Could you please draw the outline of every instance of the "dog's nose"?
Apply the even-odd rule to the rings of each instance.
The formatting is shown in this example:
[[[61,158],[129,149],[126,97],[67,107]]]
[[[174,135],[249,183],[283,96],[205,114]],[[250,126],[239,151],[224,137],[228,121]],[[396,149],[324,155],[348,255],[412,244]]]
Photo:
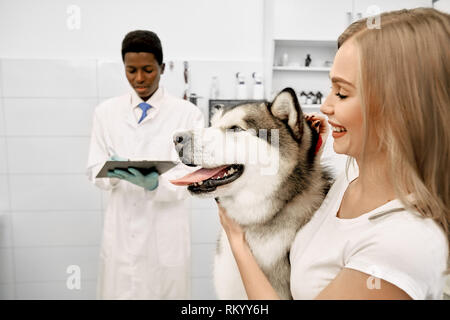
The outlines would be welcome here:
[[[180,132],[173,135],[173,141],[175,145],[182,144],[186,145],[189,141],[190,142],[192,135],[190,132]]]
[[[193,157],[194,152],[193,143],[193,131],[184,131],[182,132],[178,132],[173,135],[173,141],[175,145],[176,152],[177,152],[179,157],[183,163],[189,166],[196,166],[193,162]]]

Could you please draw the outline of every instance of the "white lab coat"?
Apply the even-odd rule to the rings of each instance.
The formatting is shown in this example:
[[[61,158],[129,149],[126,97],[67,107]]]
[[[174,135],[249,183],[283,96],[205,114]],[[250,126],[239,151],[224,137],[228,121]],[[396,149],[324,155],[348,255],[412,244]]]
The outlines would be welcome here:
[[[159,177],[159,185],[157,189],[149,191],[123,180],[112,178],[95,179],[104,162],[114,153],[119,156],[131,159],[143,159],[178,160],[172,136],[175,131],[192,128],[201,128],[205,125],[203,115],[197,107],[189,102],[170,96],[161,86],[148,101],[152,107],[147,113],[147,117],[138,125],[138,120],[142,112],[137,106],[142,101],[134,91],[128,94],[105,101],[95,109],[87,171],[90,180],[101,189],[110,190],[110,195],[104,218],[97,296],[103,299],[190,299],[190,216],[189,195],[185,187],[174,186],[168,180],[177,178],[193,171],[190,167],[180,164]]]

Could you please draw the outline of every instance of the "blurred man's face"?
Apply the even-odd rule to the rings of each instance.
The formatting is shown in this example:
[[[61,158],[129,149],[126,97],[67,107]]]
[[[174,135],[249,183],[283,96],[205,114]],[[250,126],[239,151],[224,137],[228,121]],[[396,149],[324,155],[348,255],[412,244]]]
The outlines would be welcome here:
[[[164,71],[164,63],[159,65],[153,54],[146,52],[127,52],[124,57],[124,61],[126,76],[130,84],[136,92],[144,101],[148,100],[159,87],[160,76]]]

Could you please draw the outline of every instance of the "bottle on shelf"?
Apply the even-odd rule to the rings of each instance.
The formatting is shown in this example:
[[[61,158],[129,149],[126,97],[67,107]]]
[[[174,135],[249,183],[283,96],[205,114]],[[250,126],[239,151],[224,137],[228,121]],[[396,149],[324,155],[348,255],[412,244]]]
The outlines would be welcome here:
[[[311,91],[310,91],[307,96],[307,99],[306,104],[311,105],[311,104],[315,104],[316,97],[315,96],[313,92]]]
[[[309,67],[311,63],[312,59],[311,60],[310,54],[307,54],[307,56],[305,60],[305,67]]]
[[[257,100],[261,100],[264,99],[264,88],[262,82],[262,77],[259,73],[255,72],[253,72],[252,76],[254,80],[253,91],[253,99]]]
[[[282,60],[281,65],[284,66],[288,66],[288,54],[286,53],[284,53],[282,57]]]
[[[219,83],[217,75],[212,77],[211,86],[210,95],[210,99],[218,99],[219,95]]]
[[[319,104],[321,105],[322,103],[322,98],[323,96],[321,92],[319,90],[316,94],[316,102],[314,103]]]
[[[247,93],[245,81],[245,77],[241,72],[237,72],[236,75],[237,82],[236,85],[236,99],[242,100],[247,99]]]
[[[306,104],[307,98],[307,96],[305,92],[303,91],[301,91],[299,99],[300,100],[300,104]]]

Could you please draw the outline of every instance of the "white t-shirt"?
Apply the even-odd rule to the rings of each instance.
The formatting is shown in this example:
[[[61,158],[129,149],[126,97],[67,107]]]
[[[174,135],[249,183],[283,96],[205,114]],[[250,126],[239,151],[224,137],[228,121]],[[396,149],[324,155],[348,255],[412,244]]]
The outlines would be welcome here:
[[[444,232],[436,222],[429,218],[423,218],[417,212],[407,211],[399,200],[393,200],[371,211],[353,219],[343,219],[335,217],[347,187],[358,175],[358,170],[349,170],[349,177],[343,172],[334,183],[321,206],[310,221],[298,232],[290,252],[291,272],[291,291],[294,299],[314,299],[338,274],[344,267],[357,270],[392,283],[404,291],[413,299],[441,299],[445,282],[444,272],[447,266],[448,250],[447,238]],[[369,288],[376,289],[377,285],[375,277],[368,281]]]

